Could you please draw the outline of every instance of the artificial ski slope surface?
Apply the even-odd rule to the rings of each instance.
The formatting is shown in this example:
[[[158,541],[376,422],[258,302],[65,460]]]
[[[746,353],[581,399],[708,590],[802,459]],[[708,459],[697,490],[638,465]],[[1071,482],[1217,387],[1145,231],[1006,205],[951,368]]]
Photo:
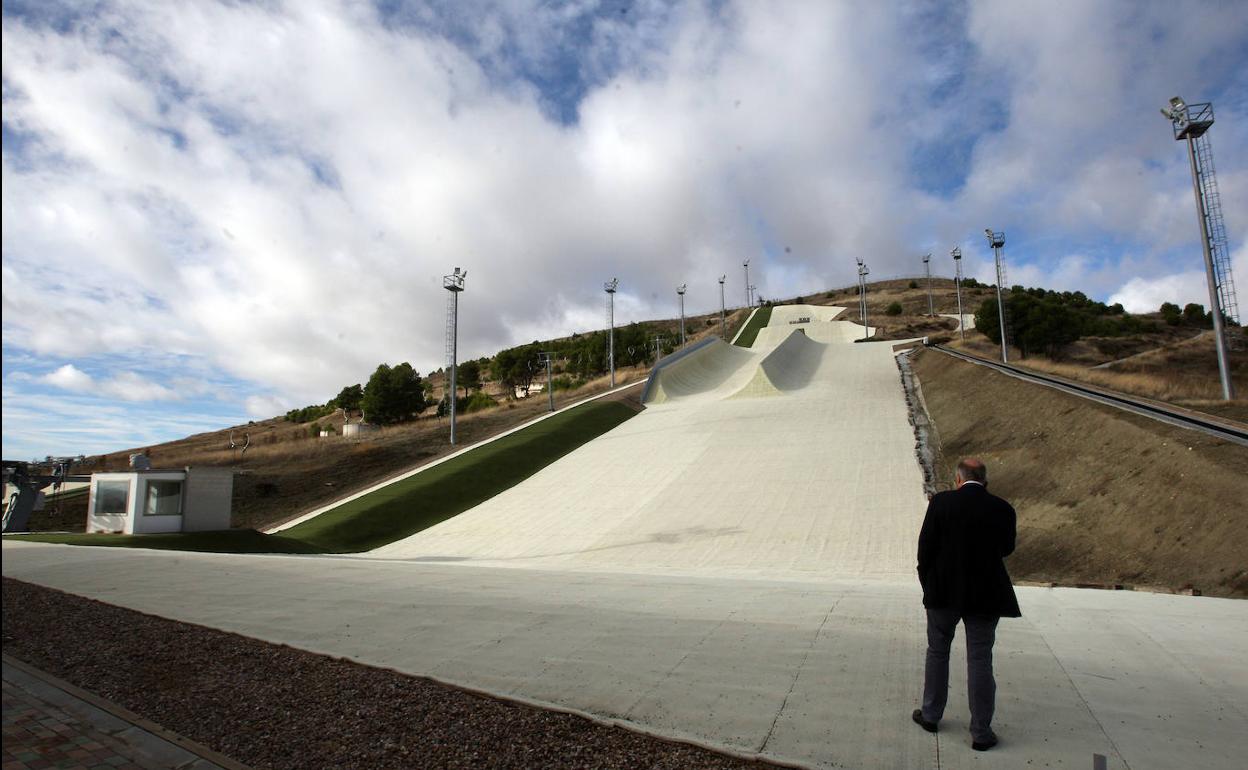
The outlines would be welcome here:
[[[750,350],[715,341],[659,371],[644,412],[505,492],[451,520],[366,554],[370,558],[566,569],[738,575],[912,576],[915,544],[925,502],[905,400],[891,344],[853,344],[863,333],[861,325],[835,320],[841,308],[778,306]]]

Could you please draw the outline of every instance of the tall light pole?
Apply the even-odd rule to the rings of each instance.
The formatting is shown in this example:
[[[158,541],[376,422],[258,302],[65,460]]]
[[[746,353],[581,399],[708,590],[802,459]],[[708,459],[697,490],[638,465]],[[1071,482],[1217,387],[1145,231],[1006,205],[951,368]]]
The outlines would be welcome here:
[[[1237,315],[1237,303],[1220,203],[1220,197],[1214,172],[1210,145],[1204,134],[1214,122],[1212,103],[1189,104],[1176,95],[1161,112],[1172,121],[1175,140],[1186,140],[1200,227],[1202,248],[1207,280],[1223,396],[1225,401],[1235,398],[1229,363],[1224,316],[1234,320]]]
[[[608,296],[609,345],[609,355],[610,387],[614,388],[616,383],[614,357],[614,315],[613,311],[614,301],[614,296],[618,287],[618,278],[614,278],[610,281],[604,283],[604,289]]]
[[[685,312],[684,305],[685,293],[687,289],[687,284],[681,284],[676,290],[679,298],[680,312],[680,344],[684,345],[686,341],[685,322]]]
[[[869,336],[868,327],[866,293],[866,277],[870,272],[863,259],[858,259],[859,290],[860,312],[860,316],[864,331],[863,339],[866,340]]]
[[[726,342],[726,319],[725,296],[725,288],[726,274],[719,277],[719,282],[721,297],[721,337]]]
[[[544,363],[547,377],[547,386],[549,409],[552,413],[555,411],[553,392],[552,361],[554,354],[553,352],[539,352],[539,359]]]
[[[1002,363],[1008,363],[1008,347],[1003,294],[1003,285],[1006,280],[1006,276],[1002,251],[1005,240],[1004,232],[995,232],[990,228],[986,228],[985,233],[990,246],[993,250],[996,269],[996,277],[999,320],[999,329],[1001,341]]]
[[[951,252],[955,265],[955,286],[957,297],[960,336],[962,341],[965,341],[965,325],[960,290],[962,279],[962,270],[961,263],[962,255],[960,247],[955,247]]]
[[[935,316],[933,300],[930,266],[930,260],[932,255],[929,253],[922,258],[925,270],[928,296],[929,302],[929,316]]]
[[[458,295],[463,291],[467,271],[455,266],[453,274],[444,276],[443,286],[450,292],[447,325],[447,352],[449,360],[449,387],[448,394],[450,425],[450,445],[456,445],[457,339],[457,317]]]
[[[746,301],[747,299],[746,307],[748,308],[752,306],[751,288],[749,281],[749,268],[750,260],[747,259],[742,263],[745,271],[745,281]]]

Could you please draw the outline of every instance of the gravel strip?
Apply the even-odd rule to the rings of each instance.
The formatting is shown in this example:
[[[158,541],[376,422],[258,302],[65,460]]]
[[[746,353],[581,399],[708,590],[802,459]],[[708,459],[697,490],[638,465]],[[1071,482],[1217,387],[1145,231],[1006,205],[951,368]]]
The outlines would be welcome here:
[[[137,713],[165,727],[256,768],[673,768],[765,768],[773,765],[742,760],[684,744],[672,743],[595,723],[585,718],[477,695],[426,680],[211,629],[155,617],[5,577],[3,581],[3,651]]]

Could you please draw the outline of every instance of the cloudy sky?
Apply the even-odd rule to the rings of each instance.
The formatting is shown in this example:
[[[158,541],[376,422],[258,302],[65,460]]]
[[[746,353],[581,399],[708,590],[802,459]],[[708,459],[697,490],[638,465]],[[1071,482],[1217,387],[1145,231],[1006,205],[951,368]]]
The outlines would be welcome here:
[[[445,297],[440,278],[457,265],[470,270],[461,306],[461,355],[485,355],[511,344],[603,326],[603,281],[620,277],[617,318],[673,317],[676,285],[688,282],[691,312],[718,307],[718,276],[726,272],[729,305],[744,303],[742,260],[764,298],[852,284],[857,256],[879,277],[915,274],[930,251],[939,274],[951,273],[950,248],[961,246],[970,276],[992,276],[983,228],[1005,230],[1011,282],[1083,291],[1143,312],[1167,300],[1207,302],[1186,155],[1157,109],[1172,95],[1216,103],[1217,123],[1211,135],[1240,286],[1248,281],[1248,4],[1233,1],[717,2],[474,0],[402,2],[150,0],[50,3],[5,0],[3,14],[3,454],[7,458],[131,448],[322,402],[384,362],[410,361],[423,373],[443,364]]]

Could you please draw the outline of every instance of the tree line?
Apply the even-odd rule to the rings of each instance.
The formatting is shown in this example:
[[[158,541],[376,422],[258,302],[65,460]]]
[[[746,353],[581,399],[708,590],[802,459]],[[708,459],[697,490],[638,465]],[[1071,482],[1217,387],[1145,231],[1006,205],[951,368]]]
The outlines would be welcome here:
[[[1066,347],[1084,337],[1114,337],[1160,331],[1162,322],[1127,313],[1120,303],[1109,305],[1091,299],[1081,292],[1060,292],[1038,288],[1025,288],[1016,284],[1004,297],[1007,320],[1010,326],[1010,343],[1018,347],[1023,358],[1037,353],[1053,359],[1061,357]],[[1202,305],[1191,303],[1181,310],[1171,302],[1160,307],[1161,321],[1170,326],[1186,325],[1195,328],[1212,328],[1212,314],[1205,311]],[[995,296],[984,301],[974,313],[976,328],[996,344],[1000,344],[1001,334],[997,300]]]
[[[482,390],[487,378],[501,385],[511,399],[517,391],[527,396],[535,380],[540,382],[547,374],[540,353],[551,352],[555,387],[574,388],[593,378],[606,374],[609,368],[607,331],[601,330],[546,342],[537,341],[499,351],[495,356],[465,361],[456,368],[456,411],[469,412],[497,405],[496,401]],[[380,364],[366,383],[346,386],[327,403],[289,410],[285,416],[286,421],[302,423],[320,419],[342,409],[348,414],[359,410],[370,423],[392,424],[413,420],[433,405],[441,416],[449,411],[448,394],[435,402],[430,395],[431,385],[408,362],[393,366]],[[615,361],[617,367],[637,365],[654,357],[656,336],[661,356],[669,354],[679,345],[679,328],[669,323],[638,322],[615,328]],[[443,370],[435,370],[429,377],[448,374]]]

